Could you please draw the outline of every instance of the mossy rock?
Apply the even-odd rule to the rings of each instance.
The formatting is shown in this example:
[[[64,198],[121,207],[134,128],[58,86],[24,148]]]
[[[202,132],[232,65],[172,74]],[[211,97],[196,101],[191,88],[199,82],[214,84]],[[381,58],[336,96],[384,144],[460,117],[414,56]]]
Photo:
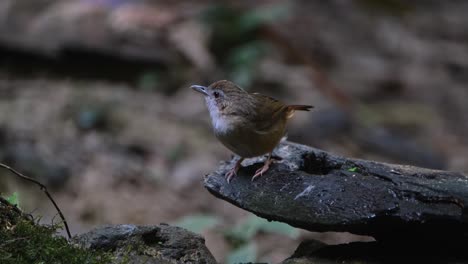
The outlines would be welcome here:
[[[28,263],[62,263],[73,264],[116,263],[120,264],[131,263],[163,263],[200,263],[213,264],[217,262],[204,244],[204,238],[182,228],[169,226],[164,224],[152,226],[118,225],[101,227],[75,237],[70,241],[56,234],[62,228],[58,225],[46,226],[37,224],[32,217],[27,215],[4,199],[0,197],[0,263],[5,264],[13,263],[17,264]]]
[[[17,207],[10,205],[5,199],[0,199],[0,262],[5,264],[12,263],[18,264],[25,263],[65,263],[69,264],[80,263],[87,263],[91,264],[98,263],[108,263],[112,262],[113,256],[109,253],[97,250],[90,250],[71,244],[63,237],[56,235],[60,228],[58,225],[46,226],[37,224],[32,217],[28,216],[20,211]]]
[[[101,250],[112,251],[117,263],[143,263],[147,264],[186,263],[198,263],[215,264],[216,261],[204,243],[204,238],[196,234],[179,227],[170,226],[165,224],[150,226],[127,225],[110,225],[97,228],[79,236],[73,239],[78,243],[86,248],[97,250]]]

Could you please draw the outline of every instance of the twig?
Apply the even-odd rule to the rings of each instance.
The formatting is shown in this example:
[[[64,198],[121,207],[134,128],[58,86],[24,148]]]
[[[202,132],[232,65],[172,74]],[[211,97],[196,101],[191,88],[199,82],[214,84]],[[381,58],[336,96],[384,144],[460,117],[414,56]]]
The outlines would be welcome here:
[[[45,185],[34,179],[24,175],[21,173],[6,165],[2,163],[0,163],[0,167],[2,167],[8,170],[17,176],[23,179],[31,182],[39,186],[49,199],[51,201],[58,213],[63,222],[65,228],[69,239],[71,239],[71,234],[66,220],[64,216],[56,203],[49,192],[48,191]]]

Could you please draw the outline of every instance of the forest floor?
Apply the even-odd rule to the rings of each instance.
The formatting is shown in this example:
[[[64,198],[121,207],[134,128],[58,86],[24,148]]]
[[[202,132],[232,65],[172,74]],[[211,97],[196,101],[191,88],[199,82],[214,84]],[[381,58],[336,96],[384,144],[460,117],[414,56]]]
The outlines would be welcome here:
[[[212,134],[208,114],[202,98],[188,87],[193,84],[206,85],[217,79],[232,79],[250,91],[262,92],[287,102],[315,105],[314,112],[296,114],[289,128],[288,139],[345,156],[468,172],[468,91],[466,84],[468,80],[468,33],[460,29],[460,25],[466,24],[468,5],[433,1],[429,4],[382,0],[383,6],[357,1],[346,4],[342,1],[294,1],[287,7],[276,1],[263,1],[254,5],[240,4],[222,6],[203,1],[196,4],[183,0],[177,5],[164,1],[43,1],[28,5],[29,0],[5,0],[0,6],[0,15],[5,21],[0,29],[0,159],[50,186],[74,233],[82,233],[97,225],[126,223],[141,224],[176,223],[182,219],[196,215],[213,216],[220,220],[218,226],[203,231],[207,246],[218,260],[224,260],[234,246],[224,233],[248,218],[249,213],[211,196],[203,187],[203,176],[217,168],[220,161],[229,159],[232,154],[220,144]],[[259,259],[277,263],[290,256],[301,240],[309,236],[331,244],[370,238],[338,233],[313,233],[303,231],[296,239],[279,234],[259,233],[256,238]],[[8,194],[18,191],[22,208],[43,216],[44,223],[56,218],[53,208],[38,189],[1,172],[0,192]]]

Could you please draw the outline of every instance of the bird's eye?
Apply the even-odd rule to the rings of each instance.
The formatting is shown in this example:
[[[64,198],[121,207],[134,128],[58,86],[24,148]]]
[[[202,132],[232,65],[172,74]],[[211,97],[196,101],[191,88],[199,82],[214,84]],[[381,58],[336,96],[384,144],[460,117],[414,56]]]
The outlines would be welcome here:
[[[216,99],[217,98],[220,96],[220,93],[216,91],[213,93],[213,95]]]

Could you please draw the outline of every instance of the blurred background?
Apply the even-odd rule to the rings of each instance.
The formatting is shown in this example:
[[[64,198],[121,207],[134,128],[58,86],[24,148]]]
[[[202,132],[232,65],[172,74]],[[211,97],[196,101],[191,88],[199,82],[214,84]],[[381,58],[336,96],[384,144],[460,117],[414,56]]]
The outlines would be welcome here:
[[[216,169],[221,160],[229,159],[232,155],[213,136],[203,98],[188,87],[193,84],[207,85],[219,79],[230,79],[250,91],[261,92],[290,103],[316,105],[313,112],[296,114],[288,129],[289,140],[309,145],[345,156],[448,170],[468,172],[468,1],[402,0],[256,1],[59,0],[1,0],[0,5],[0,160],[48,185],[64,213],[74,234],[84,232],[97,225],[122,223],[151,225],[163,222],[183,226],[203,235],[209,248],[220,263],[239,259],[278,262],[291,255],[301,240],[311,237],[331,244],[372,239],[340,233],[310,233],[275,223],[269,223],[212,196],[202,187],[203,176]],[[55,210],[37,187],[18,180],[4,171],[0,171],[0,192],[7,197],[17,191],[21,208],[41,217],[43,223],[58,221]]]

